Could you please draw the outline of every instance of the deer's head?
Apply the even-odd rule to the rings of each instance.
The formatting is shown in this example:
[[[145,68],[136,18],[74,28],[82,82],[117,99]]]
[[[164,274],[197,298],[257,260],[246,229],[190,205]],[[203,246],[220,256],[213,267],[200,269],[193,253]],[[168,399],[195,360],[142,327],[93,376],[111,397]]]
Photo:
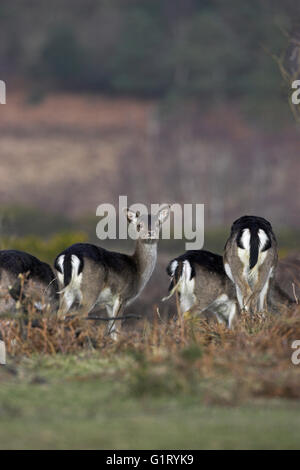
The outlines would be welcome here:
[[[146,243],[150,243],[157,242],[159,238],[159,234],[161,226],[168,217],[170,213],[170,205],[165,205],[159,210],[157,214],[152,214],[148,215],[142,214],[138,211],[133,211],[127,208],[124,210],[128,221],[135,229],[137,234],[137,238],[139,238]]]

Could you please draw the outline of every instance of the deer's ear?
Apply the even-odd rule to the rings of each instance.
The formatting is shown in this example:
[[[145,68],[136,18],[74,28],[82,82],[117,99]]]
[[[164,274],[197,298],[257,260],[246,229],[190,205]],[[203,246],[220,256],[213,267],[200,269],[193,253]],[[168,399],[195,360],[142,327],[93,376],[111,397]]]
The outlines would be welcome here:
[[[139,213],[131,210],[127,208],[125,208],[124,211],[126,217],[128,221],[128,222],[132,222],[136,224],[139,216]]]
[[[169,216],[170,212],[170,205],[164,205],[160,210],[158,214],[158,218],[161,225]]]

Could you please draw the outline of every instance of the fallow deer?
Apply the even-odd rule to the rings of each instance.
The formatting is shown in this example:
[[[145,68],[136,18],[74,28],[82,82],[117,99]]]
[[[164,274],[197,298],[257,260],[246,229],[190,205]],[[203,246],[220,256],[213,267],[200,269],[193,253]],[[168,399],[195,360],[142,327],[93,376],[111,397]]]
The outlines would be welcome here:
[[[239,313],[239,307],[236,295],[235,286],[225,273],[222,256],[203,250],[191,250],[172,260],[167,267],[167,272],[171,279],[169,287],[169,295],[162,300],[168,300],[177,290],[179,297],[179,301],[181,314],[188,312],[192,315],[204,315],[207,319],[216,318],[218,322],[225,323],[230,329],[236,320]],[[297,302],[292,285],[299,276],[300,272],[300,263],[296,266],[295,260],[283,260],[278,263],[275,276],[270,281],[270,286],[267,298],[267,308],[273,314],[279,314],[283,312],[293,304]],[[293,261],[294,269],[287,272],[287,265],[291,265]]]
[[[179,296],[179,301],[181,314],[188,312],[192,315],[195,314],[202,314],[207,318],[216,318],[221,323],[225,323],[230,329],[238,309],[237,305],[234,285],[226,275],[223,265],[223,261],[222,256],[203,250],[191,250],[174,259],[169,264],[167,268],[167,272],[171,279],[169,290],[170,294],[162,300],[170,298],[176,290]]]
[[[114,318],[122,316],[124,309],[134,301],[141,293],[152,275],[157,259],[157,249],[160,227],[169,215],[170,210],[169,206],[163,206],[156,215],[144,215],[128,209],[125,210],[128,222],[132,224],[137,234],[134,254],[130,255],[110,251],[94,245],[85,243],[74,244],[59,254],[54,263],[60,288],[60,306],[58,315],[63,318],[77,302],[77,315],[88,314],[95,307],[105,307],[108,315],[112,319],[108,326],[108,331],[113,339],[117,338],[118,326]]]
[[[262,312],[266,306],[266,301],[270,280],[274,275],[277,262],[277,242],[270,223],[262,217],[252,216],[243,216],[233,223],[230,236],[225,245],[224,258],[224,265],[226,273],[235,286],[237,297],[241,310],[245,310],[251,312]]]
[[[300,257],[296,252],[283,259],[279,261],[277,267],[274,281],[278,289],[292,302],[298,302],[299,304],[300,298]]]
[[[17,301],[30,301],[35,308],[40,311],[51,310],[56,310],[58,303],[58,285],[54,273],[49,265],[41,261],[34,256],[28,253],[16,250],[0,250],[0,312],[15,311]]]

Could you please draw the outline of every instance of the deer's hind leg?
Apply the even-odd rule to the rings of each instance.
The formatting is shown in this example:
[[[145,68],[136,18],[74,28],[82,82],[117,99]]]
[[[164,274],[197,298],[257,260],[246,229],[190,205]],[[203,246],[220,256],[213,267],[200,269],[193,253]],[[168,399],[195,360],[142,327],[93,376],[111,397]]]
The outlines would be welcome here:
[[[264,310],[267,310],[267,296],[269,289],[270,281],[273,276],[274,270],[272,266],[268,271],[267,273],[262,280],[262,287],[258,296],[257,307],[258,311],[260,312]]]
[[[270,280],[273,276],[274,268],[271,266],[265,266],[263,265],[258,269],[256,278],[255,283],[252,283],[252,294],[249,300],[250,311],[256,313],[260,313],[267,310],[267,296],[269,289]]]
[[[95,262],[86,258],[84,266],[83,275],[80,287],[80,294],[77,300],[78,304],[75,312],[79,315],[86,316],[98,305],[101,305],[103,294],[105,297],[107,290],[105,286],[105,274],[104,269],[100,268]]]
[[[119,297],[117,297],[112,305],[107,305],[106,308],[108,316],[113,318],[117,318],[122,316],[123,309],[124,311],[123,305]],[[122,320],[112,320],[108,322],[107,333],[113,340],[117,340],[121,327]]]
[[[237,298],[241,311],[247,311],[245,312],[251,311],[251,300],[253,293],[251,289],[251,288],[246,280],[237,280],[239,281],[235,282],[236,294]]]

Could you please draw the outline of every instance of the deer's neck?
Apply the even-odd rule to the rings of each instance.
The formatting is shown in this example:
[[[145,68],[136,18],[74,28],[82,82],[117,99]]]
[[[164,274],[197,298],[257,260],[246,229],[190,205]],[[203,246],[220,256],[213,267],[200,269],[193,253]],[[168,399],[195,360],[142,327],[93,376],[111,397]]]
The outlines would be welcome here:
[[[156,264],[157,256],[157,242],[151,243],[146,243],[139,239],[136,242],[136,246],[135,251],[133,255],[133,259],[134,259],[137,267],[138,277],[137,288],[140,293],[149,280],[152,274]]]

